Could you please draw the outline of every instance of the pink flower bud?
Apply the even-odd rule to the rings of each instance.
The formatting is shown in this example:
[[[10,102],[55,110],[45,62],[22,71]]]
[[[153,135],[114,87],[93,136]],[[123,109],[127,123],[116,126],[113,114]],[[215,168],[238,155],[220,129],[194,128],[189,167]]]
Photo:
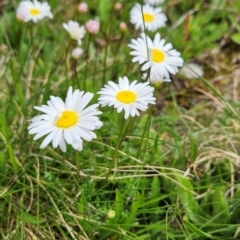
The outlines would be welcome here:
[[[119,27],[122,32],[126,32],[128,30],[127,26],[125,22],[120,22]]]
[[[78,59],[82,56],[83,52],[83,50],[81,48],[77,47],[73,49],[72,54],[71,54],[74,59]]]
[[[91,34],[97,34],[99,30],[100,26],[100,23],[98,21],[94,20],[89,20],[86,24],[86,30]]]
[[[120,2],[116,2],[114,5],[114,9],[117,11],[121,10],[122,8],[122,4]]]
[[[78,9],[80,13],[87,13],[88,11],[88,4],[84,2],[82,2],[78,5]]]

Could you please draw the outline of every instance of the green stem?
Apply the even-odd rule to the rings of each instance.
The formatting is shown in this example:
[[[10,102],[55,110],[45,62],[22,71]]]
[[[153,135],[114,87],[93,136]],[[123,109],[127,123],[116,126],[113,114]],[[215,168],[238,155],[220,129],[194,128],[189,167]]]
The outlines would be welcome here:
[[[118,68],[117,70],[119,64],[116,64],[116,62],[118,55],[120,47],[122,43],[122,41],[124,38],[124,33],[122,33],[117,45],[114,56],[114,58],[112,66],[115,66],[113,67],[113,71],[112,75],[113,77],[115,73],[118,72]]]
[[[84,83],[83,90],[86,91],[86,82],[88,69],[89,55],[89,50],[90,46],[91,38],[92,35],[90,33],[89,37],[86,51],[86,64],[84,78]]]
[[[103,65],[103,72],[102,85],[103,87],[105,83],[106,73],[107,62],[108,50],[109,44],[111,40],[110,33],[111,33],[112,21],[113,17],[114,19],[114,15],[113,6],[115,5],[112,5],[112,9],[108,20],[108,25],[107,27],[105,39],[106,39],[106,44],[104,56]]]
[[[76,82],[76,86],[77,86],[79,90],[80,88],[80,84],[78,79],[77,66],[77,60],[76,59],[72,59],[72,68],[74,77]]]
[[[105,83],[106,73],[107,58],[108,52],[108,38],[106,42],[106,44],[104,56],[103,65],[103,76],[102,81],[102,85],[103,87]]]
[[[147,131],[148,129],[149,131],[149,123],[151,120],[151,118],[153,106],[151,105],[150,109],[149,110],[148,117],[145,125],[144,128],[141,138],[141,140],[138,153],[136,158],[139,158],[141,151],[141,150],[143,143],[144,137]],[[145,150],[144,153],[145,155]]]
[[[107,181],[108,179],[108,178],[111,172],[113,167],[116,168],[117,163],[116,159],[117,153],[121,145],[124,134],[123,135],[125,122],[124,115],[123,113],[123,116],[120,129],[118,137],[117,142],[113,155],[112,162],[109,169],[106,179]]]
[[[78,185],[78,183],[80,175],[80,162],[79,151],[75,150],[76,165],[76,169],[77,167],[76,172],[76,181],[77,181],[76,185]]]
[[[72,41],[71,40],[66,49],[66,54],[65,69],[65,74],[67,81],[68,79],[68,70],[70,65],[71,65],[68,59],[69,52],[72,45]],[[72,77],[72,83],[74,87],[74,80]]]

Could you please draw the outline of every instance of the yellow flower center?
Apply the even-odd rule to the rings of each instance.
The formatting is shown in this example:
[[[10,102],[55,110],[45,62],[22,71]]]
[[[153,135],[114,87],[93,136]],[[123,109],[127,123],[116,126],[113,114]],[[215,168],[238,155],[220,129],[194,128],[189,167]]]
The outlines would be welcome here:
[[[154,16],[153,15],[148,13],[144,13],[143,16],[144,21],[147,22],[153,22],[154,20]]]
[[[137,97],[135,93],[131,91],[125,90],[126,91],[122,91],[117,94],[116,97],[119,101],[126,104],[131,104],[129,103],[135,102]]]
[[[163,52],[157,49],[150,49],[150,52],[151,60],[158,63],[163,62],[165,58],[165,56]]]
[[[37,15],[41,14],[39,13],[41,12],[37,9],[35,8],[31,8],[33,9],[30,9],[30,14],[34,16]]]
[[[75,125],[78,121],[78,115],[73,111],[68,111],[66,110],[62,112],[60,116],[55,123],[56,126],[60,128],[65,128],[63,129],[69,128]]]

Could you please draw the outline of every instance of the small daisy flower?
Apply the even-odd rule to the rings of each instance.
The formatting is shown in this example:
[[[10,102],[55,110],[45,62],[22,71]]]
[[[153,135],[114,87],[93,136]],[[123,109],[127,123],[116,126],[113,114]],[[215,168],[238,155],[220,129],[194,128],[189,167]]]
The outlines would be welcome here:
[[[157,83],[167,82],[171,82],[171,79],[163,79],[158,75],[150,75],[147,79],[147,73],[145,73],[142,75],[142,79],[145,80],[146,80],[154,84]]]
[[[189,79],[194,79],[195,77],[195,79],[203,76],[204,74],[203,70],[201,66],[195,63],[187,63],[180,69],[179,73],[185,77]]]
[[[16,13],[16,17],[19,21],[24,22],[25,20],[25,16],[21,9],[19,8],[17,8]]]
[[[138,62],[141,64],[143,64],[141,70],[145,71],[150,68],[150,75],[158,76],[162,79],[169,79],[171,74],[175,74],[178,72],[178,68],[183,65],[183,60],[180,56],[180,53],[174,49],[171,43],[165,44],[165,39],[161,39],[161,37],[159,33],[156,34],[153,41],[150,37],[143,33],[136,39],[132,39],[131,43],[128,45],[132,50],[129,54],[134,56],[132,60],[134,62]]]
[[[85,28],[84,27],[79,25],[79,23],[75,21],[69,20],[68,23],[63,23],[62,25],[65,30],[69,33],[72,39],[77,40],[79,45],[81,44],[81,41],[84,36],[86,32]]]
[[[91,34],[96,34],[98,33],[100,28],[100,24],[99,21],[93,20],[89,20],[86,24],[86,30]]]
[[[130,22],[135,25],[135,29],[140,29],[140,27],[143,32],[144,30],[144,25],[145,23],[145,28],[150,31],[154,31],[157,30],[157,29],[165,26],[165,23],[167,20],[166,14],[162,13],[162,9],[159,7],[155,8],[152,6],[148,4],[142,5],[142,8],[141,5],[138,3],[136,3],[130,12]]]
[[[35,106],[34,108],[45,114],[36,116],[30,120],[31,122],[28,128],[30,134],[36,134],[33,139],[36,140],[46,135],[47,135],[39,148],[44,148],[52,141],[53,148],[60,147],[63,152],[66,152],[66,143],[71,145],[75,150],[81,151],[83,147],[82,144],[82,139],[89,141],[96,138],[96,134],[92,131],[99,128],[102,126],[102,122],[98,118],[96,115],[103,113],[97,110],[98,104],[94,104],[86,108],[87,105],[93,97],[93,93],[86,93],[83,91],[77,90],[73,91],[72,87],[69,87],[66,98],[65,102],[59,97],[50,96],[50,99],[47,103],[47,105],[43,105],[39,107]]]
[[[106,85],[97,93],[100,94],[99,101],[100,106],[114,106],[119,114],[123,109],[125,112],[124,118],[127,119],[131,115],[132,117],[141,115],[138,110],[145,111],[148,107],[149,104],[155,104],[155,97],[153,97],[154,87],[148,86],[150,82],[141,83],[137,83],[137,80],[135,80],[130,84],[128,79],[125,75],[123,78],[119,77],[119,83],[117,84],[111,81]]]
[[[22,21],[27,22],[31,20],[35,23],[40,20],[46,17],[51,18],[53,18],[53,14],[51,13],[51,9],[48,3],[46,2],[44,2],[42,3],[36,0],[32,0],[34,1],[32,2],[29,0],[25,0],[20,2],[17,8],[16,13],[17,18]]]
[[[144,3],[149,3],[147,4],[154,5],[161,4],[165,1],[163,0],[144,0]]]

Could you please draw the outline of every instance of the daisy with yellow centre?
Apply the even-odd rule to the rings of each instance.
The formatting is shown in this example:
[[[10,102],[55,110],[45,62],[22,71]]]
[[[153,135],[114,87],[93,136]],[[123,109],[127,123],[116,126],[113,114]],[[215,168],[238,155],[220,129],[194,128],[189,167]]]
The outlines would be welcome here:
[[[31,20],[35,23],[40,20],[46,17],[51,18],[53,18],[53,14],[51,13],[51,9],[48,3],[46,2],[44,2],[42,3],[36,0],[33,0],[33,2],[29,0],[24,0],[19,3],[19,4],[16,11],[17,18],[22,21],[27,22]]]
[[[144,71],[150,69],[150,77],[153,79],[170,79],[170,74],[176,74],[181,66],[183,65],[183,60],[181,57],[179,52],[174,49],[171,43],[165,44],[165,40],[161,38],[159,33],[156,34],[153,40],[148,36],[143,33],[136,39],[132,39],[130,44],[128,45],[132,50],[129,54],[133,56],[132,62],[139,62],[142,66],[141,70]]]
[[[162,13],[162,9],[159,7],[154,8],[154,7],[148,4],[145,4],[141,6],[139,3],[136,3],[130,12],[130,22],[135,25],[135,29],[141,29],[143,32],[145,28],[150,31],[155,31],[159,28],[164,27],[167,20],[166,14]]]
[[[69,20],[68,23],[63,23],[62,25],[64,29],[68,32],[72,39],[77,40],[79,45],[81,44],[82,39],[84,36],[86,32],[85,28],[79,24],[79,23],[75,21]]]
[[[39,15],[40,13],[41,12],[37,9],[35,8],[33,8],[29,10],[30,14],[34,16],[35,15]]]
[[[154,49],[149,49],[150,51],[149,50],[150,54],[150,58],[153,62],[160,63],[164,61],[165,57],[164,52],[157,49],[152,48]]]
[[[75,126],[78,121],[78,116],[76,112],[72,111],[63,111],[60,115],[60,117],[58,117],[55,123],[56,126],[60,128],[65,128],[65,129]]]
[[[143,16],[144,21],[150,23],[148,22],[153,22],[154,20],[154,16],[153,15],[148,13],[144,13]]]
[[[118,93],[117,93],[116,97],[118,101],[123,102],[121,103],[129,104],[136,101],[136,95],[135,93],[131,91],[125,90],[126,91],[121,91]]]
[[[139,110],[144,111],[147,109],[149,104],[155,104],[155,97],[153,97],[154,87],[149,86],[149,82],[141,83],[137,83],[137,80],[134,80],[131,84],[128,79],[126,76],[119,78],[118,84],[110,81],[97,93],[100,94],[99,101],[100,106],[114,106],[119,114],[123,109],[125,113],[124,116],[125,120],[130,116],[134,117],[140,115]]]
[[[50,98],[46,105],[42,105],[41,107],[35,106],[34,108],[44,113],[44,114],[37,116],[30,120],[32,122],[28,128],[30,134],[36,134],[33,139],[36,140],[46,135],[47,135],[39,148],[44,148],[52,141],[53,148],[60,147],[63,152],[67,151],[66,150],[66,143],[71,145],[75,150],[81,151],[83,147],[82,146],[83,139],[89,141],[96,138],[96,134],[92,131],[99,128],[102,126],[102,122],[98,119],[97,115],[101,114],[101,112],[97,110],[98,104],[96,104],[86,107],[94,95],[91,93],[84,93],[84,91],[77,90],[73,91],[72,87],[69,87],[66,99],[64,103],[61,98],[52,96]]]

